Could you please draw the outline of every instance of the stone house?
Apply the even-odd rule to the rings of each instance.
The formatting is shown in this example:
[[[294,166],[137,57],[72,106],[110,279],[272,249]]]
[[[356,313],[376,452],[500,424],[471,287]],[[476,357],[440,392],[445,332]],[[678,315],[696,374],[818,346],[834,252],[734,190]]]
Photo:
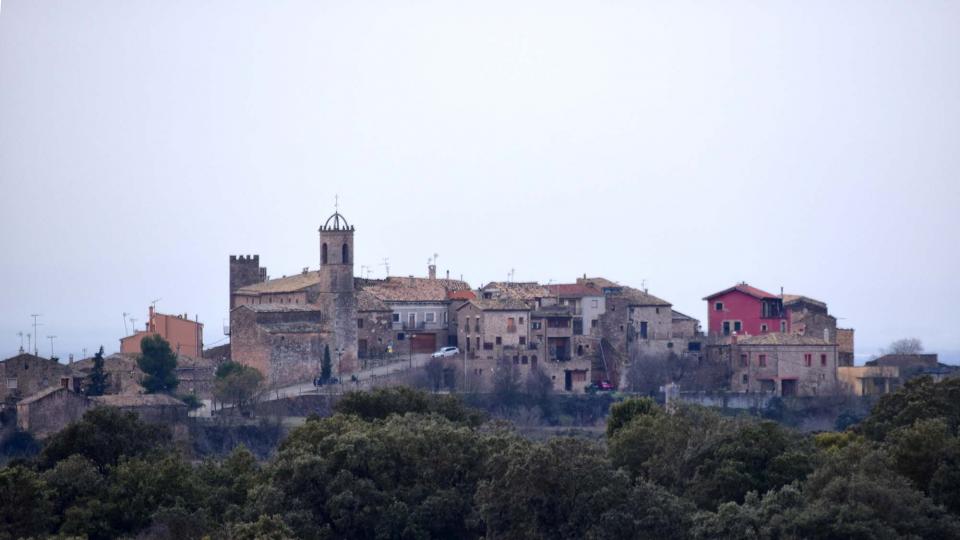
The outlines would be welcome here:
[[[161,394],[122,394],[98,396],[89,398],[80,393],[64,387],[51,387],[36,393],[17,404],[17,420],[19,428],[30,433],[38,438],[43,438],[59,431],[71,423],[80,419],[87,410],[99,406],[113,407],[125,411],[133,412],[146,422],[170,424],[182,424],[187,418],[188,408],[186,404],[169,395]]]
[[[441,347],[457,343],[456,339],[451,339],[450,328],[450,318],[451,294],[470,290],[468,283],[458,280],[436,278],[435,267],[431,264],[428,278],[412,277],[389,277],[384,280],[363,280],[361,288],[391,309],[391,327],[393,336],[388,344],[393,351],[400,354],[417,353],[432,353]]]
[[[900,372],[896,366],[840,366],[837,371],[839,380],[844,392],[857,396],[883,395],[894,392],[900,387]]]
[[[176,375],[179,382],[177,389],[178,393],[195,395],[199,400],[211,400],[213,396],[213,387],[216,376],[216,370],[219,364],[214,360],[207,358],[193,358],[181,355],[177,359]]]
[[[69,365],[62,364],[56,360],[44,358],[27,353],[22,352],[16,356],[0,361],[0,402],[14,402],[48,388],[66,386],[78,392],[83,384],[84,375],[78,372]]]
[[[269,385],[280,386],[311,380],[319,375],[325,344],[330,343],[330,327],[324,322],[324,314],[317,305],[241,304],[231,312],[231,355],[233,360],[258,369],[265,377]],[[334,371],[338,373],[340,367],[335,349],[331,347]]]
[[[783,294],[783,304],[789,315],[791,331],[798,334],[821,338],[825,340],[838,345],[838,364],[842,366],[852,366],[854,362],[854,329],[837,328],[837,318],[829,314],[827,303],[801,295]]]
[[[113,394],[126,393],[138,393],[143,390],[141,385],[144,375],[137,365],[137,354],[126,354],[116,353],[104,357],[104,370],[107,377],[107,386],[105,393]],[[94,365],[93,357],[74,362],[73,367],[85,377],[89,377]]]
[[[815,337],[784,333],[768,333],[763,335],[742,337],[736,336],[707,346],[709,362],[729,365],[731,375],[729,388],[733,391],[750,393],[759,392],[769,393],[779,396],[803,396],[832,395],[840,392],[837,375],[837,345]]]
[[[358,305],[357,309],[358,355],[362,367],[364,367],[367,360],[371,358],[382,358],[387,354],[389,346],[394,338],[393,334],[392,309],[369,291],[361,289],[357,293]]]

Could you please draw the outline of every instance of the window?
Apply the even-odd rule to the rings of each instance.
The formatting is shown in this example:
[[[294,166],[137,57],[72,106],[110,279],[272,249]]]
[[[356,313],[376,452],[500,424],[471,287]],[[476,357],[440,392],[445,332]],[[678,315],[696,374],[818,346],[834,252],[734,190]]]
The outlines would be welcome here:
[[[782,333],[786,333],[787,331],[787,322],[782,320],[780,323],[780,332]]]
[[[400,322],[400,314],[398,313],[393,313],[392,316],[392,321],[397,323]]]
[[[397,334],[397,340],[399,341],[403,341],[405,338],[405,334],[401,332]]]
[[[742,383],[745,385],[747,385],[749,380],[749,378],[747,374],[743,374],[742,379]]]
[[[480,338],[479,336],[475,338],[475,346],[478,350],[480,347]]]
[[[748,367],[748,355],[744,353],[743,353],[741,354],[740,355],[740,366],[743,367]]]
[[[362,318],[358,318],[357,320],[358,328],[362,329],[364,326],[364,321]]]
[[[733,325],[734,332],[739,333],[742,331],[742,325],[741,321],[735,321],[734,320]]]
[[[533,321],[535,322],[531,322],[531,328],[535,330],[538,330],[542,328],[542,323],[539,321]]]
[[[731,331],[731,328],[730,321],[723,321],[722,326],[722,331],[723,335],[730,335]]]
[[[349,264],[349,248],[348,246],[345,242],[342,246],[342,253],[341,262],[344,264]]]
[[[821,366],[825,367],[826,365],[827,367],[827,355],[825,354],[821,354],[820,356]]]
[[[762,354],[758,355],[758,363],[760,367],[766,367],[767,365],[767,359],[766,354]]]
[[[583,323],[582,319],[574,319],[573,324],[573,335],[583,335]]]
[[[724,310],[724,304],[721,302],[716,302],[714,306],[715,311],[717,311],[719,312]]]
[[[701,343],[699,342],[689,342],[688,345],[688,351],[696,352],[701,350]]]
[[[525,345],[526,343],[526,337],[524,336],[520,336],[519,339],[519,344],[521,345]]]
[[[598,319],[594,319],[592,320],[591,321],[591,328],[598,328]]]
[[[667,344],[667,348],[670,349],[672,349],[674,345],[673,342],[668,342]]]
[[[328,251],[327,244],[323,243],[321,247],[321,264],[327,264],[328,260]]]
[[[596,299],[592,299],[591,302],[591,307],[594,308],[598,308],[598,300]]]
[[[641,339],[647,339],[648,337],[648,323],[645,321],[641,321],[640,324],[640,335]]]
[[[18,379],[15,377],[10,377],[12,378],[7,378],[7,388],[10,390],[16,390],[18,387]]]
[[[493,348],[493,344],[489,342],[484,342],[483,347],[484,350],[492,350]]]
[[[519,317],[518,323],[521,325],[523,325],[525,321],[524,318],[525,317]]]
[[[495,339],[496,344],[498,345],[502,345],[502,337],[500,336],[496,336]]]
[[[658,315],[660,312],[660,308],[658,307],[657,308],[656,306],[655,311]]]
[[[524,365],[528,364],[528,357],[524,355],[524,356],[521,357],[521,363]]]
[[[766,333],[768,332],[768,328],[767,324],[761,324],[761,331],[762,333]]]
[[[425,321],[429,323],[435,322],[435,316],[436,318],[435,312],[427,312],[425,315]]]
[[[515,319],[512,317],[508,317],[507,320],[507,332],[510,333],[516,333],[517,329]]]
[[[807,367],[811,367],[812,363],[812,354],[808,353],[804,353],[804,365]]]
[[[515,365],[519,365],[519,357],[517,356],[513,356],[513,362]]]
[[[466,340],[466,349],[468,352],[471,351],[471,341],[468,337]]]

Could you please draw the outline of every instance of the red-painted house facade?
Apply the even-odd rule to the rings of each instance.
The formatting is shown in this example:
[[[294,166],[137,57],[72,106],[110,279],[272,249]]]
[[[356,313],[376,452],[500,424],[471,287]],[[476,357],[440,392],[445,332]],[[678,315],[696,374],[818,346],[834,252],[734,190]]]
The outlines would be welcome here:
[[[784,309],[782,297],[753,287],[744,282],[704,298],[708,305],[708,335],[719,336],[736,334],[741,335],[758,335],[775,332],[790,333],[790,321],[788,311]]]

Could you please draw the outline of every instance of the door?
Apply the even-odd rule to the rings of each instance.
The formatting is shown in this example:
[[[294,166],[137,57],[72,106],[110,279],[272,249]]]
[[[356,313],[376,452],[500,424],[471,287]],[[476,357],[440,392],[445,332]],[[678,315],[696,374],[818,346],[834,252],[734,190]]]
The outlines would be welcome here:
[[[782,387],[781,385],[782,392],[782,396],[797,396],[797,380],[793,379],[782,380]]]
[[[565,382],[564,387],[566,391],[571,391],[572,389],[572,372],[569,370],[565,370]]]
[[[367,339],[358,339],[358,356],[361,358],[365,358],[367,355]]]
[[[410,344],[412,352],[417,353],[433,353],[436,349],[436,338],[435,334],[415,334],[411,336],[411,342]]]

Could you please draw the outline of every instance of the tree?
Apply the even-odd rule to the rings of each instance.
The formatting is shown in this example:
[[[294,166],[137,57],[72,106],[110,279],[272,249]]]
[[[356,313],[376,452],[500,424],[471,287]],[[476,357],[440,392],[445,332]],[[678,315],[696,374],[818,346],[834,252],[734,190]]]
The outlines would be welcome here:
[[[536,402],[543,414],[548,416],[552,414],[553,406],[553,382],[550,377],[538,365],[531,369],[526,378],[525,385],[526,393]]]
[[[895,341],[890,344],[886,351],[887,354],[919,354],[923,352],[923,346],[921,340],[917,338],[903,338]]]
[[[50,524],[52,507],[49,500],[46,485],[38,474],[27,468],[18,466],[0,469],[0,540],[33,537],[45,537]]]
[[[480,412],[467,406],[455,395],[433,395],[406,387],[379,388],[369,392],[349,392],[334,405],[334,413],[356,416],[366,421],[384,419],[393,415],[404,415],[408,413],[423,414],[437,414],[453,422],[474,426],[480,425],[484,418]]]
[[[606,433],[608,438],[613,437],[619,429],[623,427],[639,416],[660,414],[662,410],[651,398],[631,398],[615,404],[611,406],[607,421]]]
[[[445,368],[443,360],[440,358],[431,358],[424,367],[425,372],[428,380],[429,387],[432,392],[435,392],[439,390],[443,383],[444,370]]]
[[[104,361],[103,357],[104,351],[102,345],[95,355],[93,361],[93,367],[87,378],[86,388],[84,389],[86,396],[99,396],[104,394],[107,388],[107,374],[104,368]]]
[[[106,407],[97,407],[86,412],[80,421],[70,425],[49,438],[39,457],[39,464],[42,469],[48,469],[70,456],[75,454],[85,457],[95,464],[101,472],[118,463],[122,457],[140,456],[154,450],[161,450],[168,447],[171,440],[170,430],[166,426],[144,423],[133,413]]]
[[[329,345],[325,344],[324,348],[324,352],[321,364],[321,368],[320,379],[321,383],[325,383],[330,380],[332,371],[332,361],[331,359]]]
[[[145,336],[141,341],[141,353],[137,361],[139,367],[144,373],[143,385],[148,393],[170,393],[174,391],[179,383],[176,374],[177,361],[176,356],[171,349],[169,343],[159,335]]]
[[[521,385],[519,369],[507,358],[503,358],[495,369],[493,375],[493,393],[501,405],[506,406],[511,406],[516,402],[520,394],[520,387]]]
[[[238,409],[242,409],[257,393],[264,379],[263,375],[255,368],[231,361],[220,364],[217,369],[213,392],[215,398],[222,403],[230,403]]]

